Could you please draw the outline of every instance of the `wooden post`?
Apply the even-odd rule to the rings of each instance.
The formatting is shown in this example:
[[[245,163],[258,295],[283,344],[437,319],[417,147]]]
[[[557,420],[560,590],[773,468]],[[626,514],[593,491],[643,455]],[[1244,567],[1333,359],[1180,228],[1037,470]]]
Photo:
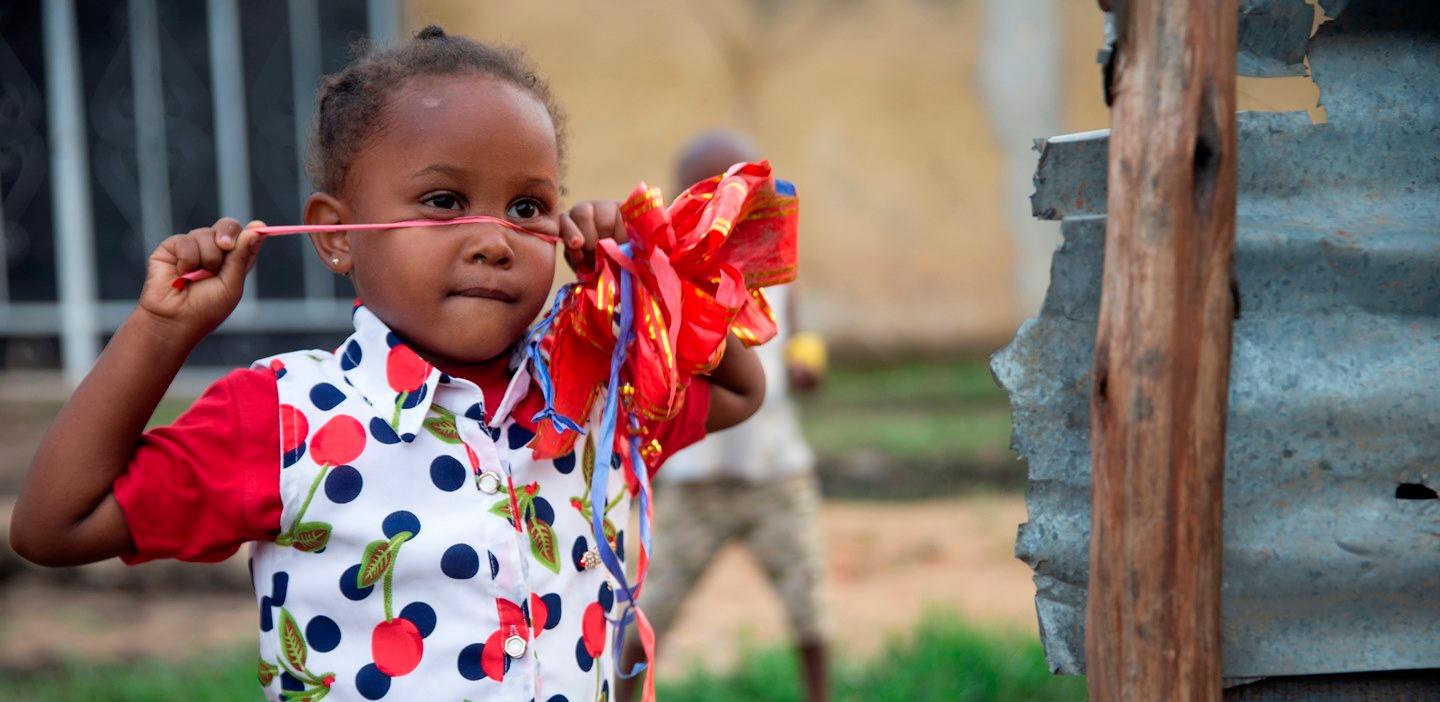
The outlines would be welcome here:
[[[1091,396],[1093,501],[1086,644],[1090,698],[1099,702],[1221,699],[1220,586],[1224,437],[1233,309],[1231,278],[1236,201],[1235,82],[1237,0],[1129,0],[1116,4],[1118,36],[1113,71],[1105,264]]]

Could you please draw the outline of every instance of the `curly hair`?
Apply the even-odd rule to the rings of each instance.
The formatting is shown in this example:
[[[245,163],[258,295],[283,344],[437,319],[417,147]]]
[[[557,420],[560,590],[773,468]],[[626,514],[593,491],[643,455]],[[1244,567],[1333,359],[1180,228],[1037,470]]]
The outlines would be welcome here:
[[[476,73],[500,79],[530,93],[544,105],[555,127],[559,159],[563,167],[565,157],[564,114],[554,99],[545,80],[535,72],[519,49],[489,45],[463,37],[449,36],[439,26],[429,25],[415,34],[413,40],[375,53],[362,39],[353,50],[355,58],[340,72],[326,76],[317,92],[317,105],[306,163],[307,174],[315,187],[323,191],[334,192],[343,186],[349,166],[355,155],[383,126],[377,115],[382,115],[385,101],[393,90],[412,77]]]

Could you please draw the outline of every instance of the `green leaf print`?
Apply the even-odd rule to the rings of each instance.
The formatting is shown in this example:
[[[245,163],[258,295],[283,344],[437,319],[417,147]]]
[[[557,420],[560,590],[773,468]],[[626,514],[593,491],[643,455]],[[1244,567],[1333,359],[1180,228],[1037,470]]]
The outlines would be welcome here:
[[[284,701],[291,702],[318,702],[328,695],[329,689],[324,687],[317,687],[298,691],[284,691],[281,696]]]
[[[393,558],[390,548],[390,542],[385,540],[377,540],[369,543],[364,550],[360,563],[361,567],[357,575],[357,586],[362,588],[370,586],[379,581],[389,568]]]
[[[511,511],[511,503],[510,499],[506,498],[495,503],[488,511],[493,514],[509,519],[514,519]]]
[[[582,469],[586,490],[587,495],[591,487],[594,470],[595,458],[595,450],[593,440],[593,435],[587,434],[583,450],[582,459]]]
[[[268,686],[274,679],[278,672],[278,668],[262,658],[259,660],[258,669],[258,675],[259,681],[262,687]]]
[[[287,609],[281,608],[280,626],[281,646],[283,655],[290,665],[298,671],[303,671],[306,665],[307,653],[307,647],[302,633],[296,622]]]
[[[556,537],[552,527],[548,524],[538,520],[532,520],[527,530],[529,534],[532,553],[539,562],[553,572],[559,574],[559,565],[556,548]]]
[[[424,428],[437,438],[448,444],[458,444],[462,442],[459,436],[454,413],[432,406],[432,410],[441,416],[435,417],[427,417],[423,423]]]
[[[617,538],[617,529],[613,522],[608,517],[603,519],[602,526],[602,530],[613,551],[616,546]]]
[[[323,522],[307,522],[296,525],[294,529],[294,534],[291,538],[291,545],[298,550],[304,552],[315,552],[324,548],[328,543],[332,528],[330,524]]]

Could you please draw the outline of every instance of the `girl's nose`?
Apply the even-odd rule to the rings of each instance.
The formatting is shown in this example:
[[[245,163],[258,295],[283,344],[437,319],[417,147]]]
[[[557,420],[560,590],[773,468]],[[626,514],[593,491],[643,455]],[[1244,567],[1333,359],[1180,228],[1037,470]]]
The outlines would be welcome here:
[[[474,225],[468,237],[464,255],[467,261],[486,264],[505,269],[510,268],[514,260],[514,251],[510,245],[508,232],[498,225],[484,223]]]

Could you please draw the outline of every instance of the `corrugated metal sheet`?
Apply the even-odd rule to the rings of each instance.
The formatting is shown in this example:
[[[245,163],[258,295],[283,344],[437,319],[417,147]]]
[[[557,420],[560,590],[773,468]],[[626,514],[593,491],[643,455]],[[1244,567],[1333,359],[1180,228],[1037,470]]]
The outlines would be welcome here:
[[[1332,18],[1309,43],[1309,63],[1329,120],[1313,125],[1305,113],[1243,113],[1240,117],[1235,273],[1241,310],[1234,327],[1226,453],[1223,612],[1224,675],[1231,678],[1440,667],[1440,637],[1434,634],[1440,579],[1440,499],[1396,499],[1401,483],[1440,488],[1440,3],[1391,0],[1331,0],[1322,4]],[[1013,448],[1029,460],[1028,523],[1020,527],[1015,554],[1034,568],[1041,633],[1052,669],[1082,674],[1090,509],[1089,386],[1104,251],[1106,132],[1043,139],[1033,204],[1037,217],[1062,220],[1063,243],[1053,257],[1052,280],[1044,307],[991,362],[996,376],[1010,393],[1014,417]],[[1293,12],[1296,2],[1242,2],[1241,37],[1251,37],[1260,73],[1296,65],[1285,40],[1311,17]],[[1245,8],[1268,23],[1265,28],[1249,27]]]

